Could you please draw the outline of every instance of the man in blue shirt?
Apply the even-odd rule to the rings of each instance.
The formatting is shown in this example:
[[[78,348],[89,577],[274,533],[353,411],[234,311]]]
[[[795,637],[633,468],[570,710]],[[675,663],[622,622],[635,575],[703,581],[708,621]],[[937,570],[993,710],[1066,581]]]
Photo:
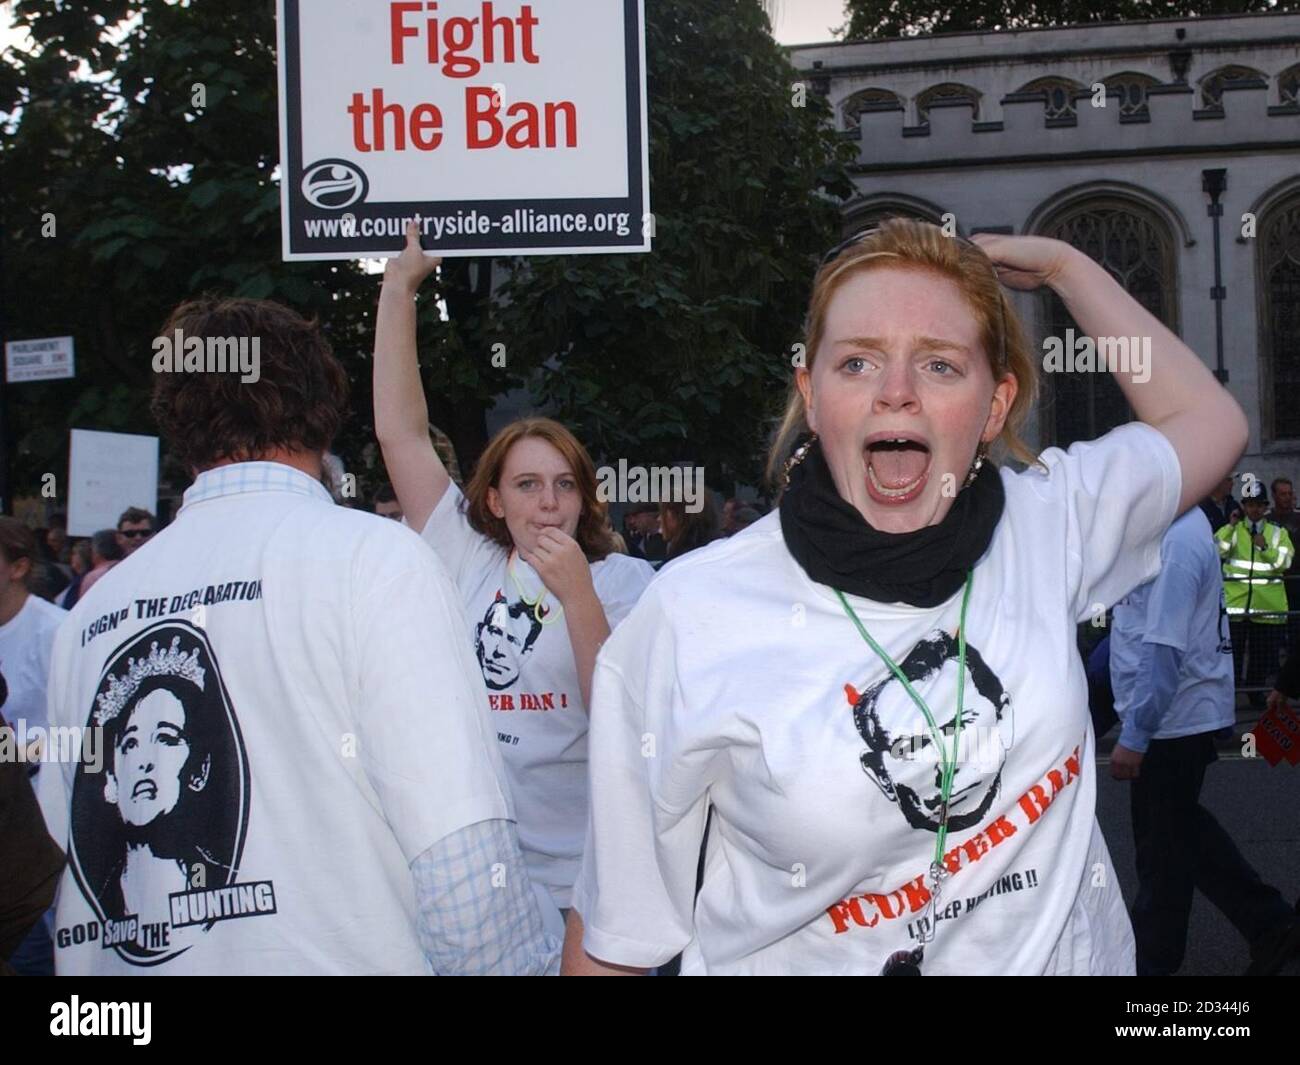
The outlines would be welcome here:
[[[1160,576],[1135,590],[1115,608],[1111,642],[1111,677],[1122,731],[1111,761],[1114,778],[1132,781],[1131,809],[1140,887],[1131,912],[1136,941],[1138,975],[1172,975],[1182,964],[1193,888],[1200,888],[1251,944],[1251,974],[1273,974],[1300,946],[1300,919],[1275,888],[1263,883],[1218,822],[1198,801],[1206,767],[1217,758],[1214,736],[1235,724],[1233,659],[1217,551],[1208,519],[1196,507],[1173,523],[1162,542]]]

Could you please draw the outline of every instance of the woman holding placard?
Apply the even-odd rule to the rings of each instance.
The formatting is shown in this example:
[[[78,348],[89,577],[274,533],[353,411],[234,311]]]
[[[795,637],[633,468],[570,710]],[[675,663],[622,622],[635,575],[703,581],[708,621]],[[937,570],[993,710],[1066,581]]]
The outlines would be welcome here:
[[[463,494],[452,481],[431,442],[416,347],[416,291],[440,261],[421,252],[417,225],[411,223],[402,255],[388,261],[377,316],[374,373],[375,426],[387,469],[405,519],[440,555],[460,589],[491,705],[514,798],[521,844],[532,880],[546,888],[561,910],[566,908],[581,857],[587,810],[586,739],[591,676],[597,653],[610,631],[630,610],[654,573],[648,563],[617,553],[604,502],[597,496],[595,468],[585,449],[563,425],[546,418],[528,418],[506,427],[489,444]]]

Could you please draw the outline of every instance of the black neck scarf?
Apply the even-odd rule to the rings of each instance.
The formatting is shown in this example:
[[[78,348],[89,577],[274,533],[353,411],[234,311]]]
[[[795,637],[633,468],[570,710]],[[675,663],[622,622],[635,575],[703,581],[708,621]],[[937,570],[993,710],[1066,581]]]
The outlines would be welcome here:
[[[837,490],[819,442],[814,442],[803,461],[792,469],[789,484],[779,504],[782,532],[789,551],[812,580],[854,595],[885,603],[901,602],[926,609],[941,604],[962,587],[968,570],[985,554],[1004,509],[1005,495],[1001,477],[992,464],[986,461],[972,484],[959,491],[944,518],[937,524],[899,535],[875,530]]]

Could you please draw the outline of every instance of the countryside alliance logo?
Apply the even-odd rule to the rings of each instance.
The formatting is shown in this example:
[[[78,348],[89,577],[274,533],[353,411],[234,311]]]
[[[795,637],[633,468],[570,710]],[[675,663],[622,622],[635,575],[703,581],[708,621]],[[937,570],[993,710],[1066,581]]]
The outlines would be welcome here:
[[[368,194],[368,178],[357,166],[342,159],[323,159],[306,168],[300,184],[302,194],[309,204],[320,209],[331,210],[341,210],[364,200]]]

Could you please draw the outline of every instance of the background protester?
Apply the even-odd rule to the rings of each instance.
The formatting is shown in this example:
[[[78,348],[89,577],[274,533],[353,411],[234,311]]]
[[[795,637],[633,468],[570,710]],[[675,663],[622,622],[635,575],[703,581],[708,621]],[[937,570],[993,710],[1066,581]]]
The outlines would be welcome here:
[[[1239,513],[1239,506],[1231,494],[1237,473],[1231,473],[1223,478],[1215,487],[1212,492],[1200,505],[1213,529],[1217,530],[1232,520],[1234,513]]]
[[[1300,532],[1300,511],[1295,510],[1295,494],[1292,482],[1289,478],[1275,478],[1270,485],[1273,501],[1272,505],[1266,516],[1268,520],[1286,529],[1294,547]],[[1300,562],[1293,556],[1284,578],[1289,610],[1292,615],[1287,620],[1287,642],[1292,645],[1300,635],[1300,616],[1295,613],[1300,610]]]
[[[630,505],[624,516],[624,526],[627,532],[626,540],[629,551],[634,557],[643,559],[653,564],[662,562],[666,555],[667,548],[664,537],[660,529],[659,507],[656,503],[645,502]]]
[[[72,577],[68,586],[56,601],[57,605],[69,611],[76,603],[80,596],[84,579],[93,566],[92,553],[92,542],[89,538],[77,540],[72,546],[69,557]]]
[[[128,557],[154,536],[156,530],[156,520],[152,512],[136,507],[130,507],[119,517],[117,525],[117,540],[122,552],[122,557]]]
[[[80,595],[84,597],[95,584],[111,569],[126,556],[119,540],[119,533],[111,529],[98,531],[90,538],[91,552],[91,567],[81,582]]]
[[[1139,886],[1131,912],[1136,942],[1137,975],[1173,975],[1182,964],[1194,887],[1200,889],[1250,944],[1252,963],[1247,975],[1272,975],[1300,946],[1300,919],[1274,887],[1264,884],[1218,821],[1198,802],[1207,766],[1217,759],[1215,736],[1235,723],[1234,672],[1218,555],[1209,524],[1200,508],[1193,508],[1176,521],[1163,538],[1160,575],[1128,595],[1115,609],[1111,635],[1111,674],[1122,731],[1110,758],[1113,777],[1131,781],[1130,797]]]
[[[66,612],[28,589],[39,552],[38,540],[27,526],[13,517],[0,517],[0,671],[5,679],[5,717],[9,724],[18,727],[20,735],[28,735],[47,726],[46,697],[55,632],[67,616]],[[11,965],[23,975],[53,975],[53,950],[48,923],[36,922],[22,944],[9,952]],[[28,760],[22,766],[24,774],[39,770],[39,744],[29,749]],[[29,846],[33,839],[29,832],[25,837]],[[26,883],[35,891],[36,881]]]
[[[403,515],[400,504],[397,500],[396,495],[391,485],[385,484],[376,491],[373,502],[373,512],[380,516],[401,522]]]
[[[157,375],[151,410],[175,458],[196,475],[177,518],[150,546],[113,569],[82,597],[56,639],[49,705],[55,725],[96,727],[104,738],[104,766],[53,764],[40,773],[39,797],[52,833],[69,851],[56,914],[59,929],[102,921],[103,941],[56,940],[59,974],[111,974],[542,973],[557,967],[558,949],[522,863],[486,702],[462,634],[466,623],[447,574],[409,529],[333,503],[321,482],[323,457],[346,412],[347,379],[318,326],[280,305],[258,300],[203,300],[178,307],[161,333],[261,339],[260,378],[250,384],[223,372]]]
[[[1297,534],[1300,530],[1300,511],[1295,510],[1295,495],[1292,481],[1288,478],[1276,478],[1270,484],[1273,500],[1272,505],[1266,515],[1268,519],[1286,529],[1294,542]]]
[[[1286,706],[1290,700],[1300,699],[1300,644],[1294,642],[1288,646],[1285,662],[1279,670],[1267,699],[1267,710],[1277,710]],[[1300,911],[1300,902],[1298,902],[1298,911]]]
[[[44,557],[38,557],[33,560],[30,574],[27,583],[30,590],[34,595],[50,603],[55,605],[70,583],[70,578],[63,569]],[[41,541],[37,540],[38,549]]]
[[[1266,519],[1268,497],[1262,481],[1251,481],[1242,488],[1242,512],[1234,512],[1234,519],[1214,532],[1221,561],[1227,612],[1231,629],[1238,684],[1251,688],[1260,687],[1280,664],[1279,654],[1285,644],[1288,601],[1284,578],[1296,554],[1286,529]],[[1265,703],[1262,692],[1250,691],[1250,704],[1258,709]]]
[[[738,529],[735,520],[736,511],[742,505],[742,501],[736,497],[728,497],[723,504],[720,519],[720,529],[723,536],[732,536]]]
[[[772,456],[789,480],[777,514],[660,575],[604,649],[596,673],[591,737],[592,833],[566,937],[566,972],[605,972],[652,968],[684,950],[682,973],[1132,973],[1133,943],[1123,898],[1095,817],[1094,744],[1075,625],[1158,572],[1160,537],[1176,515],[1206,495],[1247,440],[1246,417],[1200,359],[1086,255],[1052,238],[979,235],[977,247],[923,221],[892,219],[831,251],[816,277],[808,316],[807,367],[801,367]],[[1000,280],[1022,291],[1050,285],[1086,334],[1151,337],[1150,380],[1114,375],[1142,423],[1043,456],[1021,474],[994,468],[987,451],[999,439],[1013,455],[1033,461],[1016,434],[1035,393],[1036,360]],[[696,895],[696,858],[711,815],[702,884]]]
[[[46,691],[55,632],[68,615],[66,611],[29,592],[28,582],[38,550],[36,538],[26,525],[11,517],[0,517],[0,671],[6,676],[8,696],[4,715],[12,724],[24,719],[29,727],[43,727],[46,722]]]
[[[717,510],[710,493],[706,490],[701,495],[701,507],[696,513],[690,512],[683,501],[662,502],[659,506],[660,524],[666,540],[665,564],[675,561],[685,555],[722,537]]]
[[[16,759],[0,758],[0,867],[6,875],[0,876],[0,975],[53,975],[52,947],[44,917],[52,905],[65,859],[61,850],[48,833],[29,780],[28,765]],[[0,728],[9,727],[3,713],[8,691],[4,676],[0,674]]]
[[[452,481],[429,439],[427,409],[417,363],[415,297],[420,284],[440,262],[421,253],[416,225],[410,225],[402,255],[389,260],[380,297],[374,356],[375,425],[384,460],[407,522],[433,547],[455,579],[473,628],[466,627],[466,646],[472,641],[490,701],[518,815],[520,838],[531,877],[546,888],[558,907],[567,909],[582,853],[587,812],[586,740],[592,668],[601,645],[642,593],[654,573],[646,562],[617,553],[589,454],[567,429],[550,419],[528,418],[505,427],[488,445],[463,493]]]
[[[758,510],[752,506],[742,505],[735,510],[733,516],[733,533],[741,531],[760,520],[762,516]]]
[[[66,530],[66,515],[60,512],[51,516],[45,537],[45,542],[51,560],[60,565],[67,566],[70,561],[70,543]]]

